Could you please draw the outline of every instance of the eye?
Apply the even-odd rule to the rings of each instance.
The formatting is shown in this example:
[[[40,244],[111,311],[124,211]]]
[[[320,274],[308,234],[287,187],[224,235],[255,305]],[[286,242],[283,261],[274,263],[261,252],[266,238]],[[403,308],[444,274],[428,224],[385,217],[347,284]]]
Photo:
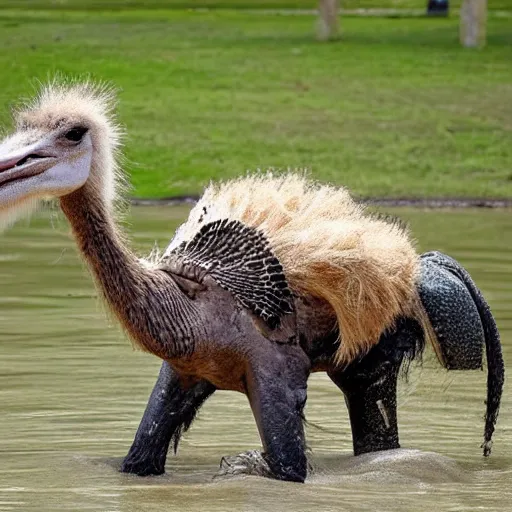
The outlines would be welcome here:
[[[80,127],[74,127],[68,131],[64,134],[64,136],[67,140],[75,142],[79,142],[83,137],[88,130],[86,129],[88,128]]]

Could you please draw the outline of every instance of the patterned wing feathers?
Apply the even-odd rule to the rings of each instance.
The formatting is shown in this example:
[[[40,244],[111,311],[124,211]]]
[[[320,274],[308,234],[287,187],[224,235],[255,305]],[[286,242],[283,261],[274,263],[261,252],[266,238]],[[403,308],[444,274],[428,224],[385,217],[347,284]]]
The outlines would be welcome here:
[[[265,236],[259,231],[236,220],[222,219],[204,225],[190,241],[181,244],[165,256],[162,262],[163,266],[170,263],[175,269],[177,260],[183,268],[189,267],[202,270],[193,272],[198,276],[209,275],[222,287],[234,295],[242,305],[263,319],[272,328],[279,327],[281,316],[294,312],[293,301],[281,264],[272,252]]]

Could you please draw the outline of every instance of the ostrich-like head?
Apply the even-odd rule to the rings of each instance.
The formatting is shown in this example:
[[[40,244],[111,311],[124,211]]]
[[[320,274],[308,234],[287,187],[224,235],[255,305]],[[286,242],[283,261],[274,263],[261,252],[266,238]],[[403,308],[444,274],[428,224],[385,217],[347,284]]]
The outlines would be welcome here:
[[[15,131],[0,142],[0,226],[8,223],[37,204],[38,200],[65,196],[87,184],[95,195],[110,203],[114,197],[116,186],[116,167],[115,156],[120,134],[112,113],[114,95],[109,88],[85,82],[76,84],[52,84],[45,86],[34,100],[14,113]]]

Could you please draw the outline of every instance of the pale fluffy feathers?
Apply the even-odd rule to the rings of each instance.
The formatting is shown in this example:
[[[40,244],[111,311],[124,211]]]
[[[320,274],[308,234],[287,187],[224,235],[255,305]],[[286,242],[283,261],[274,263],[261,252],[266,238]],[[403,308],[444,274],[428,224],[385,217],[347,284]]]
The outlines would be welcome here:
[[[20,219],[30,216],[38,207],[38,199],[30,197],[14,205],[10,205],[4,208],[0,207],[0,234]]]
[[[127,186],[118,164],[120,146],[123,133],[115,118],[116,97],[115,90],[107,84],[88,81],[77,81],[69,79],[56,79],[41,88],[39,93],[35,99],[22,105],[14,110],[14,119],[18,130],[33,129],[50,132],[56,128],[62,120],[88,127],[94,138],[93,145],[95,154],[92,162],[101,163],[101,168],[91,169],[91,174],[88,181],[105,200],[107,204],[111,204],[122,195],[122,191]]]
[[[402,314],[416,316],[428,331],[427,321],[417,296],[416,283],[419,267],[419,257],[406,229],[395,222],[374,216],[366,212],[364,207],[354,201],[345,189],[315,183],[298,174],[277,175],[267,174],[254,175],[220,184],[211,184],[191,212],[188,220],[178,230],[168,250],[191,238],[205,223],[224,218],[236,219],[263,232],[269,240],[273,251],[280,261],[291,289],[297,294],[324,299],[326,308],[332,310],[333,327],[339,326],[342,342],[336,357],[339,363],[347,363],[373,346],[385,330],[392,327],[395,319]]]

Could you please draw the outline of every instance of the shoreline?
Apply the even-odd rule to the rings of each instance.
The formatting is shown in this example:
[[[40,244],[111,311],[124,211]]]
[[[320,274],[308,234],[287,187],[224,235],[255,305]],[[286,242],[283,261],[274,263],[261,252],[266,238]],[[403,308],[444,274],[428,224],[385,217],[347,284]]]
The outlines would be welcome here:
[[[482,208],[487,209],[494,209],[501,208],[503,209],[512,208],[512,199],[502,198],[478,198],[444,197],[421,198],[413,197],[356,197],[356,200],[373,206],[402,207],[434,209],[441,209],[445,208],[456,209]],[[199,199],[200,195],[184,195],[161,198],[140,198],[134,197],[130,199],[131,205],[138,206],[170,206],[190,204],[194,204]]]

